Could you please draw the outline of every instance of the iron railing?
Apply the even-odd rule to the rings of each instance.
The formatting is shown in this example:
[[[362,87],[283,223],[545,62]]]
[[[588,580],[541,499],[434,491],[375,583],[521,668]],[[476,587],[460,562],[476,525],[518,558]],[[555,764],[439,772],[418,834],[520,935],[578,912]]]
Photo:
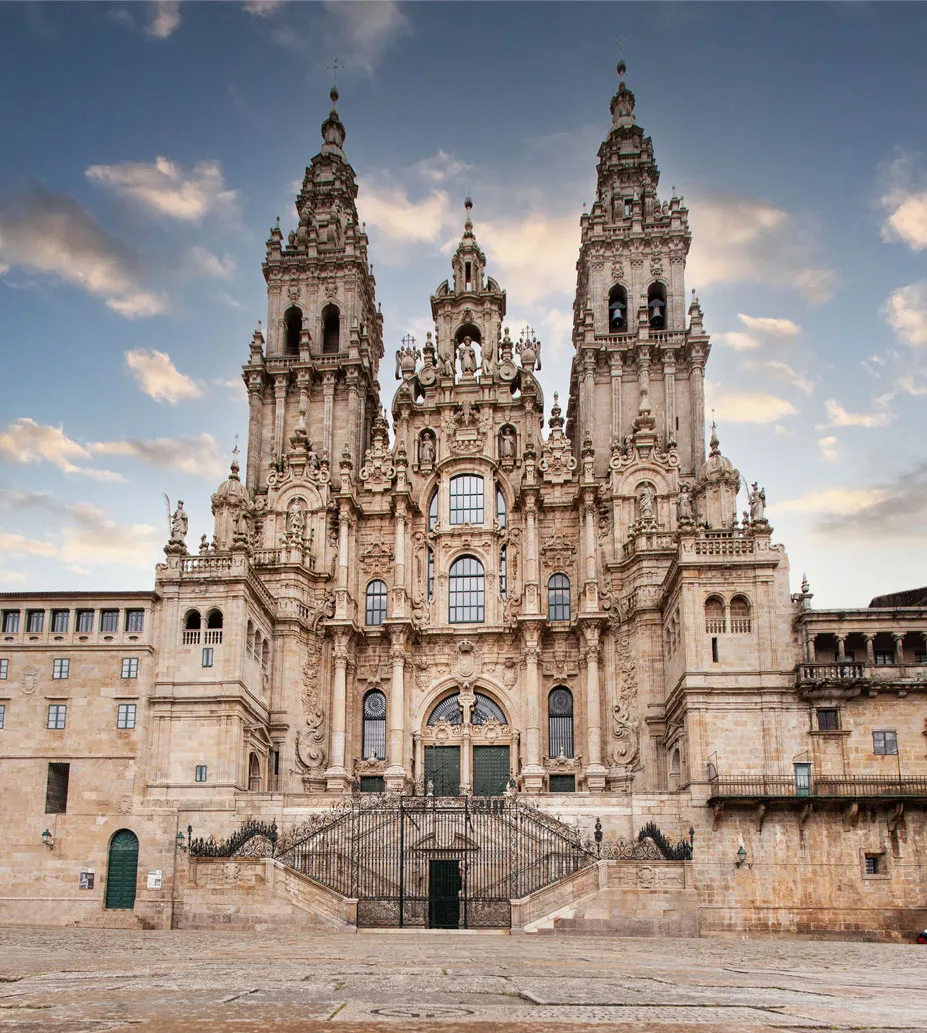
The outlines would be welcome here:
[[[892,777],[861,775],[837,776],[813,775],[809,788],[797,788],[795,778],[790,776],[742,776],[710,779],[711,799],[745,799],[827,798],[841,799],[880,798],[927,798],[927,778],[910,777]]]

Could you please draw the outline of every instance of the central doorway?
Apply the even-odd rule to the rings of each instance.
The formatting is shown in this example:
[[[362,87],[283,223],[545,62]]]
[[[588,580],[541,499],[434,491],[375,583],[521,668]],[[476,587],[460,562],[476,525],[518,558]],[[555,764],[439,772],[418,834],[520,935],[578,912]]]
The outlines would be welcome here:
[[[462,884],[459,860],[433,860],[429,864],[429,891],[428,924],[430,928],[456,929],[460,927],[460,895]]]

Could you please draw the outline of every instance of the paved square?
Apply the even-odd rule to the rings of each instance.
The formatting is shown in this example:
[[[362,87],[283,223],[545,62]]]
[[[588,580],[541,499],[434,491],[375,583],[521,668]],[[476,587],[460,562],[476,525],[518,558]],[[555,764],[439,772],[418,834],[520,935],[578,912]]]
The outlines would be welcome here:
[[[682,940],[529,937],[500,934],[380,933],[334,936],[312,934],[152,932],[5,928],[0,933],[0,1033],[91,1033],[129,1030],[147,1033],[202,1033],[213,1030],[362,1030],[377,1024],[413,1031],[550,1031],[572,1027],[630,1031],[752,1031],[813,1029],[919,1031],[927,1029],[927,949],[915,946],[763,938]]]

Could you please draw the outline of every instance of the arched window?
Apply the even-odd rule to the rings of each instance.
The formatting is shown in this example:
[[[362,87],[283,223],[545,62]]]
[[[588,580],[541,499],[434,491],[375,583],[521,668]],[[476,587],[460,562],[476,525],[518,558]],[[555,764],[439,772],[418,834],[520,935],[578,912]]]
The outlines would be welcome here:
[[[610,290],[608,301],[608,309],[609,331],[613,333],[624,333],[628,330],[627,309],[627,294],[625,288],[618,283]]]
[[[717,634],[726,632],[726,624],[724,606],[723,600],[719,597],[715,596],[710,596],[705,603],[705,612],[706,632],[710,634]]]
[[[504,494],[500,486],[496,485],[496,518],[497,522],[501,528],[505,528],[507,524],[507,508]]]
[[[482,623],[485,618],[485,578],[483,564],[473,556],[464,556],[457,559],[452,565],[449,572],[449,623]]]
[[[252,751],[249,757],[249,791],[253,792],[257,792],[261,791],[262,785],[262,780],[260,762],[256,754]]]
[[[115,833],[110,843],[106,879],[105,908],[110,909],[123,909],[130,910],[134,908],[136,893],[139,839],[131,830],[121,829]]]
[[[323,353],[336,353],[340,351],[340,313],[336,305],[327,305],[322,312],[323,331],[322,336],[322,347]]]
[[[255,639],[254,634],[254,627],[252,621],[248,619],[247,626],[246,649],[248,656],[254,656],[254,643]]]
[[[507,720],[503,711],[491,698],[479,692],[474,692],[475,701],[471,715],[471,725],[482,725],[492,719],[501,725],[507,725]]]
[[[430,548],[427,551],[427,597],[429,601],[433,599],[434,595],[434,550]]]
[[[507,594],[507,545],[502,545],[500,552],[500,594],[503,599]]]
[[[430,499],[428,511],[428,530],[432,532],[437,524],[438,516],[438,491],[436,488]]]
[[[653,282],[648,289],[648,302],[649,324],[652,329],[659,330],[665,329],[666,323],[666,311],[667,303],[665,286],[658,282]]]
[[[207,616],[207,629],[221,629],[223,626],[223,616],[221,610],[217,609],[212,609]]]
[[[574,755],[573,698],[571,691],[563,686],[558,686],[551,690],[548,699],[549,756],[554,759],[561,756],[571,759]]]
[[[384,760],[386,755],[386,696],[380,689],[370,690],[364,697],[363,704],[363,722],[362,759],[366,760],[373,759]]]
[[[384,581],[377,579],[368,584],[366,592],[366,601],[365,624],[370,625],[382,625],[386,617],[387,603],[387,587]]]
[[[484,520],[484,484],[483,479],[480,475],[464,474],[453,477],[450,482],[450,521],[452,525],[465,523],[482,524]]]
[[[749,633],[751,630],[751,610],[749,601],[744,595],[737,595],[732,598],[730,604],[730,624],[732,633]]]
[[[552,621],[567,621],[571,619],[571,609],[570,582],[568,577],[560,572],[550,577],[548,583],[548,619]]]
[[[268,667],[269,655],[269,646],[266,638],[262,640],[261,649],[261,663],[264,668]]]
[[[185,616],[184,627],[185,630],[199,630],[201,627],[201,614],[196,610],[189,610]]]
[[[261,647],[262,637],[259,631],[256,631],[254,639],[254,643],[253,658],[259,662],[261,658]]]
[[[297,306],[288,308],[284,316],[285,326],[285,354],[295,356],[299,355],[299,345],[302,328],[302,312]]]
[[[678,780],[681,774],[681,756],[679,748],[675,748],[672,754],[670,766],[670,773],[674,778]]]
[[[428,719],[427,725],[433,726],[442,720],[453,726],[462,725],[463,717],[459,699],[459,693],[455,693],[443,700],[434,707]]]

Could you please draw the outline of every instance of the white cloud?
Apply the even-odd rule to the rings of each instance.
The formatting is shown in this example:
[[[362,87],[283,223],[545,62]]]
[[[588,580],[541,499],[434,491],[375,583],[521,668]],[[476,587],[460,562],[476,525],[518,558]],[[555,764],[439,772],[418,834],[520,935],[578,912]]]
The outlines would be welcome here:
[[[770,424],[785,416],[795,415],[797,411],[789,401],[769,393],[738,390],[728,390],[707,380],[706,385],[706,407],[714,409],[717,420],[727,423],[741,423]]]
[[[19,571],[7,570],[0,570],[0,583],[13,584],[26,584],[27,580],[26,575]]]
[[[732,331],[713,334],[713,339],[718,340],[739,351],[755,350],[761,348],[761,342],[756,338],[746,333],[738,331]]]
[[[820,512],[832,514],[850,514],[879,502],[887,496],[883,490],[874,488],[852,488],[832,487],[817,490],[797,499],[787,500],[777,504],[776,509],[783,512]]]
[[[160,535],[149,524],[121,525],[107,517],[105,513],[91,503],[80,502],[67,507],[73,524],[62,529],[62,543],[56,554],[63,562],[88,567],[111,564],[148,568],[155,562],[164,535]]]
[[[842,535],[855,538],[869,544],[873,542],[883,543],[889,540],[910,541],[922,545],[927,537],[927,461],[922,460],[887,483],[870,489],[832,489],[834,497],[829,505],[816,507],[824,512],[814,530],[825,535]]]
[[[927,345],[927,281],[921,281],[896,289],[886,300],[883,310],[887,321],[897,336],[909,346],[916,347]]]
[[[915,167],[915,156],[907,154],[902,154],[879,170],[883,191],[880,201],[887,214],[881,228],[882,238],[887,241],[899,241],[908,245],[912,250],[919,251],[927,248],[927,187],[924,182],[924,177]]]
[[[227,254],[220,258],[203,247],[195,246],[190,249],[190,261],[196,273],[204,276],[221,279],[230,279],[235,273],[237,266],[234,258]]]
[[[767,202],[746,198],[705,198],[691,205],[690,216],[693,231],[693,243],[687,267],[688,281],[700,289],[714,283],[758,282],[768,285],[787,285],[796,289],[815,305],[831,298],[835,284],[834,270],[813,266],[815,247],[802,223],[785,211]]]
[[[814,382],[783,361],[779,360],[758,361],[754,360],[746,360],[744,364],[744,368],[787,383],[809,396],[814,392]]]
[[[40,273],[54,275],[71,284],[79,286],[89,294],[106,299],[107,306],[129,319],[162,313],[167,307],[167,297],[147,291],[140,283],[137,259],[125,246],[111,237],[97,224],[89,213],[72,199],[52,194],[40,187],[34,187],[29,194],[0,209],[0,258],[7,264]]]
[[[414,164],[410,170],[428,181],[436,183],[443,183],[446,179],[459,177],[462,173],[471,169],[472,165],[458,159],[451,154],[439,149],[435,154]]]
[[[819,439],[818,443],[822,458],[826,461],[831,462],[835,462],[839,459],[838,440],[836,436],[828,436]]]
[[[257,17],[267,17],[279,11],[287,0],[247,0],[242,6],[243,10],[247,13]]]
[[[777,337],[792,337],[800,333],[801,327],[791,320],[785,318],[765,317],[754,317],[738,312],[738,317],[750,330]]]
[[[449,198],[446,192],[434,189],[423,201],[412,202],[403,188],[364,183],[359,195],[358,204],[359,213],[369,226],[373,226],[387,242],[398,245],[431,242],[437,244],[442,235],[452,224]]]
[[[339,52],[352,67],[358,67],[370,74],[388,47],[400,36],[409,31],[409,24],[398,4],[392,0],[355,0],[349,3],[342,0],[326,0],[324,7],[334,20],[336,41],[339,45]]]
[[[49,542],[25,537],[24,535],[16,533],[0,533],[0,550],[7,555],[32,555],[44,557],[56,556],[57,550],[55,545]]]
[[[95,454],[133,458],[141,460],[153,466],[201,476],[213,481],[221,479],[226,468],[226,462],[219,450],[216,442],[210,434],[204,433],[198,436],[183,436],[175,438],[163,438],[144,441],[136,439],[93,443],[87,447]]]
[[[554,291],[573,295],[576,283],[575,263],[579,252],[580,234],[579,219],[574,215],[556,217],[537,211],[522,217],[477,223],[475,230],[478,240],[487,253],[488,271],[519,303],[527,305],[548,298]]]
[[[151,213],[166,216],[180,221],[199,223],[209,214],[224,213],[231,216],[237,214],[238,191],[226,188],[220,162],[198,162],[191,171],[185,171],[179,164],[159,155],[154,163],[134,162],[90,166],[84,171],[87,178],[116,190],[118,194],[131,200]]]
[[[167,39],[179,26],[181,21],[179,0],[155,0],[152,6],[150,21],[146,31],[148,35],[158,39]]]
[[[824,401],[828,419],[826,423],[820,424],[818,428],[835,427],[853,427],[874,428],[884,426],[889,422],[891,415],[888,411],[868,413],[852,413],[843,408],[836,400],[831,398]]]
[[[165,402],[172,405],[183,399],[201,397],[202,391],[193,380],[177,370],[168,354],[157,350],[136,349],[125,353],[126,362],[144,392],[156,401]]]
[[[100,480],[118,481],[123,479],[119,474],[105,470],[98,470],[77,465],[75,460],[90,460],[92,456],[89,450],[65,434],[61,426],[55,427],[39,423],[27,416],[10,423],[6,429],[0,432],[0,458],[12,463],[23,464],[45,461],[50,462],[63,472],[69,474],[82,474]]]

